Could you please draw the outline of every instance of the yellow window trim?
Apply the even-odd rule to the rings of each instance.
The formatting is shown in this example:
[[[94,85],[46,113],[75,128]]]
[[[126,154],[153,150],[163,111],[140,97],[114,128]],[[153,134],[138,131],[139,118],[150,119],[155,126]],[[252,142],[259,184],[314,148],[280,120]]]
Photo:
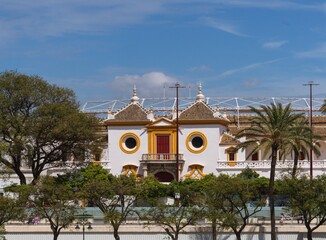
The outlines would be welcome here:
[[[237,148],[234,147],[230,147],[225,150],[225,151],[227,155],[227,161],[229,166],[235,166],[237,163],[237,153],[235,149]],[[234,155],[234,160],[230,160],[230,153],[233,153]]]
[[[159,135],[169,135],[170,149],[170,153],[175,153],[176,151],[176,130],[172,129],[163,130],[159,129],[161,130],[156,130],[148,131],[148,153],[151,154],[156,154],[157,152],[157,141],[156,136]]]
[[[187,178],[191,178],[191,176],[195,175],[197,172],[201,177],[205,177],[207,175],[205,174],[204,174],[202,170],[203,170],[203,166],[199,164],[193,164],[188,167],[192,169],[184,176]]]
[[[196,131],[195,132],[191,132],[187,137],[186,142],[186,146],[189,151],[196,154],[203,152],[206,149],[207,145],[207,140],[206,136],[202,132]],[[200,136],[203,140],[203,146],[201,148],[197,149],[193,148],[191,144],[191,139],[195,136]]]
[[[125,175],[130,174],[128,173],[135,175],[133,176],[137,176],[137,169],[138,167],[134,165],[126,165],[122,167],[126,170],[122,173],[121,174],[121,175]]]
[[[120,137],[120,139],[119,144],[120,148],[124,153],[131,154],[135,153],[139,148],[140,146],[140,138],[135,134],[131,132],[129,132],[124,134]],[[136,145],[134,149],[128,150],[124,145],[124,140],[128,137],[133,137],[136,141]]]

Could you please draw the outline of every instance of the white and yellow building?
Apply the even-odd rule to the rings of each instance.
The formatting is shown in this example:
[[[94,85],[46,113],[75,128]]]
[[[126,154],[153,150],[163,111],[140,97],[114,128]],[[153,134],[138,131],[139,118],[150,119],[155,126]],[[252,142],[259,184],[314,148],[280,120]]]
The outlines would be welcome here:
[[[106,128],[107,138],[107,146],[103,146],[102,152],[97,158],[102,164],[107,169],[113,174],[133,174],[140,177],[152,174],[163,182],[169,182],[176,179],[177,171],[180,179],[191,178],[200,178],[210,173],[217,174],[223,173],[236,174],[247,166],[264,176],[269,177],[270,161],[262,158],[262,154],[259,152],[249,157],[250,149],[236,151],[235,146],[240,142],[233,137],[239,128],[239,121],[245,124],[248,117],[244,116],[237,120],[233,117],[220,112],[218,108],[213,108],[206,103],[200,85],[195,101],[180,110],[178,114],[178,127],[179,131],[177,136],[177,114],[174,110],[170,114],[163,116],[156,116],[151,109],[146,109],[141,105],[135,89],[129,104],[116,111],[109,113],[103,124]],[[326,145],[323,141],[320,157],[314,159],[314,171],[318,174],[326,173]],[[277,168],[279,173],[283,170],[291,168],[293,161],[289,159],[284,161],[278,161]],[[299,162],[299,168],[303,171],[309,172],[309,162],[306,158]],[[322,125],[318,131],[326,131],[326,125]],[[323,123],[326,117],[319,117]],[[177,152],[179,152],[178,159],[177,167]],[[177,137],[179,140],[177,145]]]

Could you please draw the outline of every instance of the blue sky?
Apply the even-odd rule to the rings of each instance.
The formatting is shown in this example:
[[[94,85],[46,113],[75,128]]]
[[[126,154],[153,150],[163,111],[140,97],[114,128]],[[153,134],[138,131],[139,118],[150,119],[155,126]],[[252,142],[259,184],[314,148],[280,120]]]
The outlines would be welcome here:
[[[139,97],[162,97],[164,85],[166,96],[173,95],[174,91],[168,88],[178,81],[188,89],[181,90],[181,96],[196,95],[197,85],[201,81],[205,96],[224,97],[285,97],[308,96],[310,90],[301,84],[311,81],[321,84],[313,89],[315,96],[326,97],[326,1],[236,0],[70,0],[0,0],[0,71],[15,70],[22,73],[39,75],[51,83],[73,89],[81,103],[92,100],[105,100],[131,97],[133,85],[136,84]]]

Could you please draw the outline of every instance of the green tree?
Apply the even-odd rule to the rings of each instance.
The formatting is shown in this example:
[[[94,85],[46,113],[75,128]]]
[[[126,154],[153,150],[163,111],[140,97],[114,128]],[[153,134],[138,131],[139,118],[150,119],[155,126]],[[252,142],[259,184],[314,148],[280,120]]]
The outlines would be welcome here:
[[[297,178],[285,176],[282,180],[280,186],[280,192],[285,195],[289,197],[289,201],[286,204],[287,208],[292,212],[293,215],[303,216],[305,226],[307,229],[307,240],[313,240],[313,232],[315,230],[326,222],[326,176],[318,176],[314,179],[310,179],[305,175]]]
[[[16,199],[6,196],[0,196],[0,239],[5,239],[4,235],[5,233],[5,225],[3,225],[11,220],[21,220],[25,217],[25,213],[24,208],[20,203],[22,203],[17,199]]]
[[[145,214],[144,218],[148,220],[148,224],[156,224],[162,227],[170,237],[174,240],[178,240],[179,235],[186,226],[193,225],[197,223],[204,215],[204,208],[202,204],[201,192],[199,187],[200,185],[197,180],[191,180],[189,179],[184,181],[178,182],[174,182],[166,186],[166,197],[174,198],[174,205],[169,205],[162,201],[162,195],[157,196],[152,198],[152,206]]]
[[[325,99],[323,104],[321,108],[320,107],[320,111],[323,113],[326,113],[326,99]]]
[[[19,178],[21,184],[26,184],[26,177],[23,169],[30,168],[33,175],[33,184],[38,179],[43,171],[52,167],[62,166],[72,162],[68,160],[74,159],[74,163],[82,161],[85,156],[85,152],[90,148],[89,144],[94,143],[97,124],[97,120],[93,117],[80,112],[78,103],[72,90],[51,85],[38,76],[32,76],[26,75],[13,71],[8,71],[0,74],[0,152],[0,162],[10,170],[14,171]]]
[[[297,173],[298,165],[298,161],[301,153],[302,154],[303,154],[309,158],[309,153],[310,153],[309,149],[311,148],[316,156],[320,156],[320,150],[319,152],[320,143],[317,141],[322,140],[322,137],[317,135],[313,133],[312,129],[306,124],[306,120],[304,119],[300,119],[294,123],[292,128],[291,129],[291,133],[292,137],[289,138],[289,143],[286,147],[284,154],[288,154],[290,151],[290,155],[293,156],[293,160],[294,162],[292,172],[292,176],[294,177]]]
[[[106,177],[102,174],[101,178],[95,179],[89,179],[89,182],[86,182],[82,190],[84,198],[93,203],[102,211],[105,217],[105,221],[109,223],[113,228],[114,232],[113,233],[116,240],[120,240],[119,232],[119,228],[121,224],[125,221],[127,217],[136,213],[134,206],[137,201],[142,196],[141,183],[137,182],[135,177],[132,175],[128,175],[114,176],[110,174],[107,174]]]
[[[207,212],[205,216],[212,221],[212,239],[216,240],[216,229],[217,223],[224,228],[231,228],[236,236],[237,239],[240,240],[242,231],[246,226],[250,217],[259,212],[265,204],[265,202],[262,197],[259,186],[255,183],[255,178],[245,178],[246,173],[235,176],[221,175],[217,177],[211,175],[208,181],[205,180],[204,188],[205,203]]]
[[[33,210],[33,214],[47,219],[50,225],[51,229],[53,233],[53,240],[57,240],[60,233],[62,229],[67,228],[75,219],[77,214],[80,207],[77,203],[76,193],[70,188],[63,184],[57,182],[55,177],[47,176],[39,180],[36,185],[30,185],[30,194],[28,200],[29,206]]]
[[[295,114],[292,110],[289,104],[284,107],[280,104],[272,104],[269,106],[262,105],[260,109],[250,107],[252,112],[256,114],[250,120],[251,125],[239,131],[237,135],[238,138],[246,137],[246,140],[238,145],[238,148],[245,148],[250,145],[254,146],[253,150],[250,154],[262,149],[265,157],[271,151],[271,164],[269,184],[270,217],[271,219],[271,240],[276,240],[275,211],[274,185],[275,179],[275,171],[277,159],[277,154],[279,150],[284,150],[288,146],[289,142],[293,138],[292,129],[295,123],[305,117],[301,114]]]

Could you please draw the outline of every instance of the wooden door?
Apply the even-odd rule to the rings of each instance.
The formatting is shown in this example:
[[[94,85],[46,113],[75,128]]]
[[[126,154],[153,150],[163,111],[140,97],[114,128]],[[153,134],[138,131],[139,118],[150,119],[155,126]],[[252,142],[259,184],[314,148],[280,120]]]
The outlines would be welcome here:
[[[165,154],[169,154],[170,152],[170,139],[169,135],[157,135],[157,153],[162,154],[162,153]]]

